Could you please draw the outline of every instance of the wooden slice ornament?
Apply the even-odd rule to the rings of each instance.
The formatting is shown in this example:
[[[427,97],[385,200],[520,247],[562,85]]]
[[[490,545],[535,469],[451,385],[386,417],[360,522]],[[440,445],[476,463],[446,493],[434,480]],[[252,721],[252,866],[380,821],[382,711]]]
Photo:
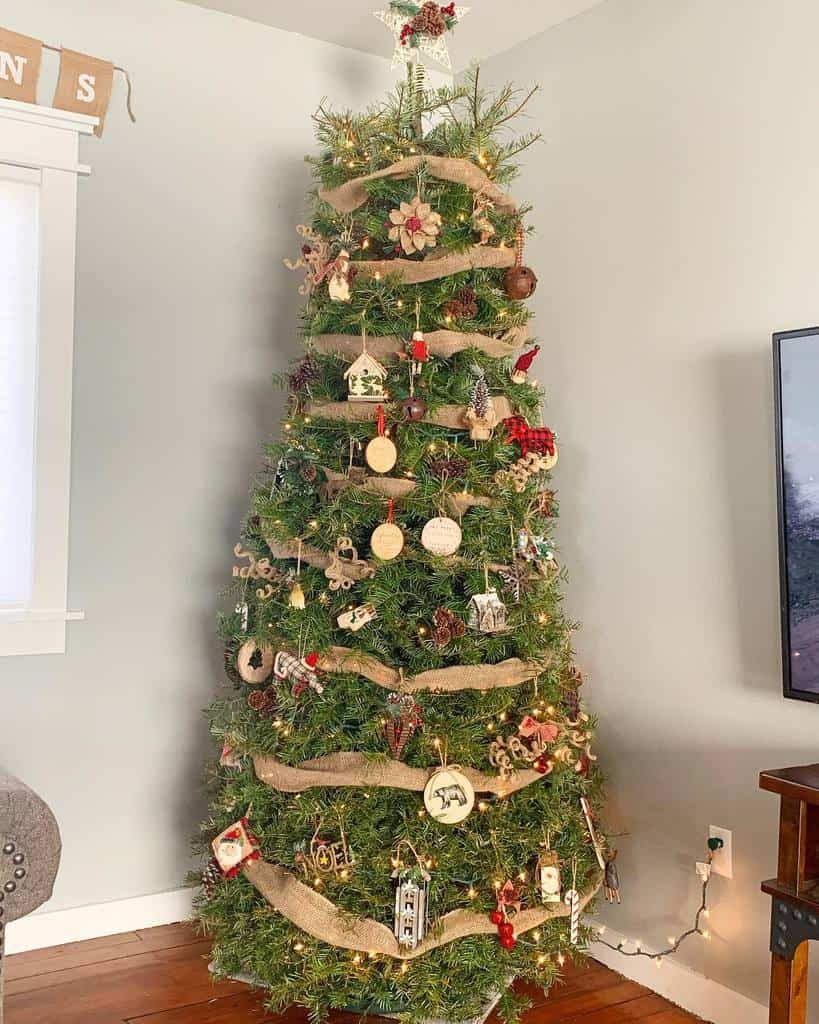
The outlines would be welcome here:
[[[454,554],[458,549],[462,541],[462,531],[457,521],[445,516],[438,516],[428,521],[423,528],[421,535],[421,543],[426,550],[435,555],[446,556]]]
[[[270,644],[258,644],[253,640],[248,640],[240,647],[237,657],[237,669],[243,681],[251,685],[257,685],[263,683],[272,674],[275,654]]]
[[[427,782],[423,795],[425,807],[430,816],[438,823],[448,825],[458,824],[466,819],[472,811],[475,801],[474,789],[468,778],[454,766],[437,769]]]
[[[377,408],[377,435],[369,441],[365,450],[365,459],[368,465],[375,473],[388,473],[393,469],[397,461],[397,449],[394,443],[385,433],[385,419],[383,409],[380,404]]]
[[[382,561],[388,561],[397,557],[404,548],[404,536],[400,528],[393,521],[393,500],[390,498],[387,521],[379,525],[374,531],[371,537],[371,549],[373,554]]]

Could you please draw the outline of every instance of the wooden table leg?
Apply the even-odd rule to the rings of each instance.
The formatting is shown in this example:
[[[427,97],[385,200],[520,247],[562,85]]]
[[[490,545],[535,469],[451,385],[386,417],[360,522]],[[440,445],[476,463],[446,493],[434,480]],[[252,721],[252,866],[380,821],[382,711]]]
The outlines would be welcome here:
[[[772,957],[769,1024],[806,1024],[809,945],[807,940],[797,947],[792,960],[785,959],[774,953]]]

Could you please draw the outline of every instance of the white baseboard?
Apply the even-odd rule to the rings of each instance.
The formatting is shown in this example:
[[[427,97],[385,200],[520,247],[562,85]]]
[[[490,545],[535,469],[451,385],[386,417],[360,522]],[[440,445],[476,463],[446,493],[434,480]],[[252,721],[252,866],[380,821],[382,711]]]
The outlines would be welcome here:
[[[12,954],[99,937],[187,920],[192,916],[192,902],[196,889],[184,888],[172,891],[62,910],[38,912],[9,924],[6,930],[5,953]]]
[[[667,956],[659,968],[652,959],[641,957],[627,957],[597,942],[593,942],[589,951],[593,958],[631,980],[641,984],[704,1020],[716,1024],[768,1024],[768,1008],[725,986],[696,972]],[[605,930],[605,940],[614,944],[631,941],[627,937],[614,932],[607,926]],[[588,921],[592,927],[599,928],[599,923]]]

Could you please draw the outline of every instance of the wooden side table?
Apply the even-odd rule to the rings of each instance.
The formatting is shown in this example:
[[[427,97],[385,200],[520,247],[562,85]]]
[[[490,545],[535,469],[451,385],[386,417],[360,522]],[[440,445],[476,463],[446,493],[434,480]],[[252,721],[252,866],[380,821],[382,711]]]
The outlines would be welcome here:
[[[819,763],[805,766],[761,772],[760,788],[780,795],[779,844],[777,878],[762,883],[762,890],[772,896],[771,935],[770,946],[772,957],[769,1024],[805,1024],[807,1004],[808,939],[819,939]]]

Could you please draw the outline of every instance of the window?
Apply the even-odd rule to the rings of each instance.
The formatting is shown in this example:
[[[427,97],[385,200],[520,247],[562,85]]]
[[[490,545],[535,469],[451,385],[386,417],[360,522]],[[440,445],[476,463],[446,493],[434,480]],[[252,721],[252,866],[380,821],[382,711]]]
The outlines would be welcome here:
[[[64,652],[67,619],[81,615],[67,611],[68,517],[70,469],[70,430],[77,175],[88,170],[77,163],[79,135],[92,132],[96,119],[0,98],[0,655]]]

